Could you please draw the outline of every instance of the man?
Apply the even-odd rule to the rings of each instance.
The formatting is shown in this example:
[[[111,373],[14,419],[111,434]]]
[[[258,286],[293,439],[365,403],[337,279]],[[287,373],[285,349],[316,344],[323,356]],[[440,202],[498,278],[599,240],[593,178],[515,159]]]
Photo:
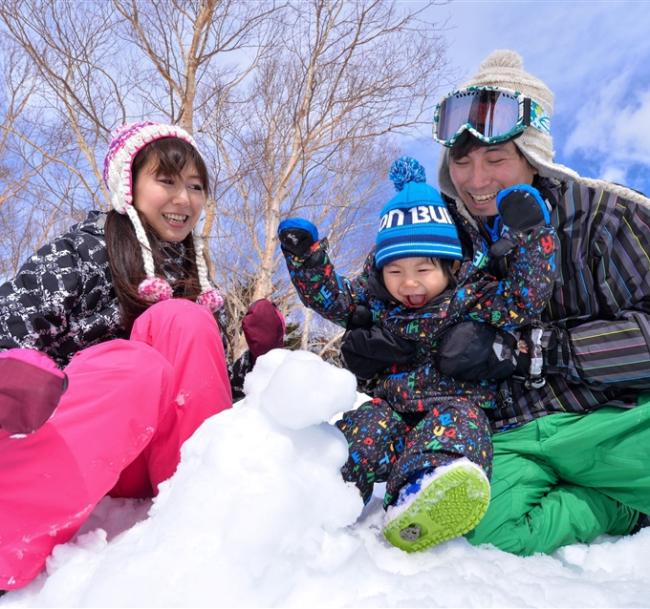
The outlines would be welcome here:
[[[553,107],[553,94],[542,81],[524,71],[521,57],[513,51],[496,51],[486,58],[475,77],[440,103],[435,116],[434,138],[445,146],[439,167],[439,185],[468,244],[481,237],[491,243],[498,239],[499,223],[496,196],[500,190],[519,183],[531,184],[541,192],[548,205],[560,239],[560,277],[542,319],[544,324],[525,333],[526,347],[518,356],[525,372],[503,382],[499,407],[490,413],[494,436],[494,463],[491,504],[484,519],[467,537],[474,544],[489,543],[519,555],[552,551],[571,542],[589,542],[602,533],[628,534],[650,510],[650,395],[643,396],[643,390],[650,389],[650,200],[637,192],[618,185],[581,177],[570,169],[554,162],[550,123]],[[489,377],[496,331],[489,326],[465,322],[449,330],[439,363],[449,374],[467,378],[468,361],[473,375]]]

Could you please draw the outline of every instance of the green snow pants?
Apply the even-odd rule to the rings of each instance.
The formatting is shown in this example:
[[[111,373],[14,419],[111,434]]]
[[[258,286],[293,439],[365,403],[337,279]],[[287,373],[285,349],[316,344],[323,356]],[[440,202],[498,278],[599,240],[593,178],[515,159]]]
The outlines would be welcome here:
[[[494,456],[490,506],[483,520],[466,537],[474,545],[489,543],[505,551],[520,555],[551,552],[564,545],[581,542],[587,544],[602,534],[620,535],[629,533],[638,520],[639,512],[650,513],[650,394],[639,399],[639,406],[628,410],[606,407],[587,414],[559,413],[542,417],[513,430],[493,435]]]

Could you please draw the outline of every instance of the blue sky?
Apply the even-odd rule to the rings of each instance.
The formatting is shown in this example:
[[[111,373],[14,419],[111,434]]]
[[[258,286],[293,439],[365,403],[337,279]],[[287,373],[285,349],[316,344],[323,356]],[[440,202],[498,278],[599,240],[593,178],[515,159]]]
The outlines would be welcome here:
[[[511,48],[523,56],[525,69],[543,80],[555,94],[555,111],[552,124],[556,160],[586,176],[616,181],[650,194],[650,1],[469,1],[455,0],[446,5],[432,8],[433,18],[438,22],[448,19],[444,34],[448,44],[448,56],[458,84],[472,76],[483,59],[495,48]],[[418,157],[425,166],[430,182],[435,182],[438,145],[432,142],[429,127],[408,152]]]

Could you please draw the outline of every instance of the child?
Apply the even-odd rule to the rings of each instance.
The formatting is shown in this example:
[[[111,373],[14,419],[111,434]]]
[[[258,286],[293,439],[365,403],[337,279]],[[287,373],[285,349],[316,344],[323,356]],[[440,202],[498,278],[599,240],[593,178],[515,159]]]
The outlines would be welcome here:
[[[193,231],[204,208],[209,187],[207,169],[192,137],[178,126],[146,122],[123,126],[110,142],[103,175],[110,194],[111,212],[90,212],[87,219],[31,256],[14,278],[0,287],[0,512],[0,590],[22,588],[40,572],[54,545],[70,540],[102,496],[149,497],[157,493],[159,484],[173,474],[179,461],[180,447],[205,419],[230,407],[232,402],[222,338],[214,314],[224,301],[208,280],[202,241]]]
[[[356,483],[366,503],[370,499],[374,482],[387,482],[384,506],[387,510],[386,537],[393,544],[407,551],[417,551],[468,532],[478,523],[488,506],[492,448],[489,425],[483,409],[495,407],[496,384],[463,382],[444,376],[433,365],[439,337],[453,323],[469,318],[511,329],[536,320],[553,288],[555,237],[545,205],[532,189],[524,187],[500,194],[502,221],[510,220],[513,206],[528,208],[528,225],[504,227],[500,250],[513,250],[507,276],[500,281],[481,270],[487,259],[487,251],[471,260],[464,260],[457,230],[438,192],[425,183],[424,170],[415,160],[406,157],[394,162],[390,174],[399,192],[382,210],[375,252],[369,256],[361,274],[352,281],[336,274],[327,256],[327,239],[319,241],[315,226],[302,219],[289,219],[280,224],[279,235],[291,278],[304,304],[328,319],[349,328],[342,351],[348,367],[363,379],[375,376],[372,400],[343,415],[337,424],[348,440],[350,457],[342,469],[344,480]],[[513,345],[505,345],[494,361],[500,366],[510,367]]]

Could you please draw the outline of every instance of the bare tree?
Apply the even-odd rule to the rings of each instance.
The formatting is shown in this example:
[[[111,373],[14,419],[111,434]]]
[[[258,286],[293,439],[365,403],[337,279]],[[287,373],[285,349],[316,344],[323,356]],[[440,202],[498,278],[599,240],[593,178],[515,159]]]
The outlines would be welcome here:
[[[259,3],[244,3],[233,0],[204,0],[198,3],[179,0],[146,3],[133,0],[114,0],[113,4],[126,21],[125,34],[150,61],[152,68],[161,80],[164,90],[158,108],[171,122],[179,124],[189,131],[193,131],[195,112],[200,112],[204,105],[211,104],[226,90],[234,87],[254,69],[260,57],[268,52],[274,29],[269,18],[278,8],[275,2]],[[199,99],[199,87],[205,79],[208,83]],[[237,61],[228,62],[225,58],[231,56]]]
[[[58,118],[59,132],[77,154],[64,165],[67,171],[75,172],[93,207],[106,207],[107,193],[103,189],[101,159],[112,127],[128,121],[145,118],[154,118],[180,124],[192,133],[195,109],[228,86],[233,86],[251,69],[255,62],[240,62],[232,67],[213,67],[224,54],[236,54],[239,50],[253,47],[256,55],[266,48],[260,26],[275,8],[272,3],[267,10],[253,12],[254,4],[208,0],[200,2],[143,2],[116,0],[112,5],[106,2],[67,3],[56,0],[8,0],[0,5],[0,18],[9,33],[29,57],[38,75],[45,120],[52,125]],[[37,148],[42,142],[29,140]],[[200,85],[205,78],[207,85],[201,90]],[[59,162],[66,162],[59,153]]]
[[[133,80],[132,87],[147,95],[151,88],[151,83],[158,81],[160,90],[156,99],[150,99],[156,112],[168,116],[170,122],[179,124],[191,133],[211,130],[195,124],[196,115],[206,115],[205,108],[210,107],[210,118],[219,123],[222,105],[220,99],[228,97],[228,92],[238,86],[256,67],[259,61],[273,46],[277,28],[271,17],[279,10],[276,2],[252,3],[235,0],[203,0],[199,3],[180,0],[147,3],[136,0],[114,0],[113,4],[125,20],[123,34],[139,51],[131,73],[141,72],[141,57],[147,58],[150,67],[144,72],[149,78]],[[206,221],[203,226],[204,237],[209,235],[213,229],[216,202],[212,198],[207,205]]]
[[[25,131],[29,129],[28,109],[37,94],[33,68],[23,55],[18,47],[10,41],[2,40],[0,44],[0,81],[3,85],[0,91],[1,120],[0,125],[0,227],[3,237],[0,244],[0,278],[6,278],[15,272],[23,258],[35,247],[51,225],[51,219],[42,220],[38,215],[42,208],[38,201],[38,188],[36,184],[38,176],[44,172],[51,159],[31,154],[31,150],[25,151],[22,140]]]
[[[29,235],[29,244],[44,240],[56,227],[83,216],[87,208],[108,208],[101,163],[111,129],[124,122],[148,118],[178,123],[193,132],[214,173],[215,187],[202,231],[209,238],[219,284],[228,295],[232,324],[228,333],[236,352],[242,345],[238,322],[252,299],[272,296],[286,314],[299,309],[284,270],[278,268],[276,231],[281,218],[298,214],[312,219],[331,239],[334,252],[345,252],[350,271],[369,244],[388,166],[399,146],[395,136],[429,119],[439,77],[445,75],[444,48],[435,25],[422,19],[428,5],[379,0],[331,0],[242,2],[235,0],[93,0],[75,4],[58,0],[5,0],[0,5],[0,29],[17,51],[15,65],[27,71],[17,98],[3,102],[4,131],[23,170],[7,164],[4,184],[19,191],[40,224],[25,216],[22,223],[41,229]],[[17,233],[12,248],[23,248],[25,233]],[[9,189],[1,211],[12,199]],[[4,261],[13,255],[0,249]]]
[[[279,283],[276,231],[282,217],[303,214],[328,231],[333,241],[349,250],[353,228],[359,230],[369,209],[377,210],[376,188],[383,182],[396,145],[389,135],[407,131],[431,113],[433,95],[444,66],[443,46],[434,27],[420,20],[422,6],[404,5],[377,0],[366,2],[314,0],[290,5],[284,12],[284,29],[279,47],[262,61],[245,93],[228,105],[227,122],[220,124],[215,137],[220,163],[230,180],[218,200],[223,231],[217,243],[217,259],[227,259],[226,252],[237,252],[221,278],[226,285],[234,273],[247,273],[253,299],[271,296]],[[287,301],[286,288],[274,295],[286,305]]]
[[[116,116],[125,114],[126,97],[124,83],[120,78],[118,41],[115,35],[115,19],[104,4],[58,2],[50,0],[44,1],[9,0],[0,4],[0,18],[5,29],[29,60],[38,93],[29,109],[29,124],[16,135],[32,154],[48,161],[48,170],[38,174],[40,185],[46,193],[51,210],[58,210],[69,217],[79,217],[81,211],[89,207],[106,208],[107,195],[102,182],[101,156],[96,153],[105,146],[108,131]],[[75,200],[66,200],[71,191],[75,193]]]

